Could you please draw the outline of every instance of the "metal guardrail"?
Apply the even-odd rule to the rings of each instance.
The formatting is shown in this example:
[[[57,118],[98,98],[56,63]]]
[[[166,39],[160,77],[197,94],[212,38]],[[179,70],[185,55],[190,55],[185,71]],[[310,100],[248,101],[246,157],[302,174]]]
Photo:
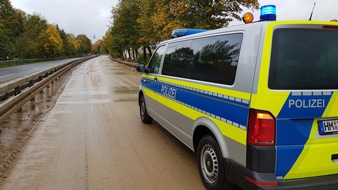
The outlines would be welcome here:
[[[97,56],[91,56],[64,64],[59,66],[53,67],[53,68],[36,73],[0,84],[0,124],[3,122],[14,113],[23,107],[23,105],[30,101],[36,94],[43,90],[46,86],[66,72],[71,68],[80,63],[96,57]]]

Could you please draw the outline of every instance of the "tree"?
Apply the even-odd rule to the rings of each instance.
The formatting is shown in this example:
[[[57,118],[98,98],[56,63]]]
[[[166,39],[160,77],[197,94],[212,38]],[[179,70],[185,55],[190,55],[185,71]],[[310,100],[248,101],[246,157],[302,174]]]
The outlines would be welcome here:
[[[81,41],[76,39],[76,37],[72,34],[67,34],[67,40],[69,44],[68,55],[73,56],[80,55]]]
[[[143,46],[145,53],[145,48],[147,48],[171,37],[171,33],[174,29],[181,28],[190,28],[213,29],[227,26],[233,19],[241,19],[239,14],[242,10],[242,6],[253,9],[258,9],[258,0],[179,0],[138,0],[134,1],[130,0],[120,0],[119,4],[112,9],[112,26],[110,29],[111,34],[110,43],[110,53],[114,52],[113,54],[118,53],[122,58],[124,50],[128,50],[136,45]],[[136,37],[138,39],[136,44],[135,41]],[[146,54],[144,54],[144,59],[146,59]]]
[[[104,37],[103,38],[103,45],[105,50],[106,48],[107,53],[113,57],[117,57],[115,56],[114,55],[114,49],[112,47],[112,42],[113,38],[112,35],[111,28],[107,30]]]
[[[178,28],[182,27],[183,25],[179,20],[175,20],[174,17],[171,17],[169,12],[171,5],[169,0],[145,0],[141,6],[142,11],[137,21],[140,25],[138,31],[140,36],[139,41],[143,46],[143,58],[146,63],[147,59],[146,49],[148,49],[149,58],[152,54],[150,46],[156,44],[165,39],[169,39],[172,30]],[[170,32],[162,32],[164,31],[170,31]]]
[[[69,56],[70,54],[70,48],[71,48],[68,40],[66,32],[57,25],[56,24],[56,28],[58,32],[63,43],[62,51],[62,55],[66,55]]]
[[[30,15],[25,13],[25,12],[12,7],[10,0],[0,0],[0,60],[3,60],[17,58],[23,59],[32,58],[55,57],[64,56],[76,56],[90,53],[92,48],[92,44],[89,38],[83,34],[76,37],[72,34],[68,34],[56,24],[48,24],[47,20],[37,14]]]
[[[14,42],[16,37],[22,32],[23,32],[23,19],[20,11],[13,8],[9,0],[2,0],[0,3],[0,33],[1,37],[0,42],[0,59],[6,59],[8,55],[9,56],[13,56],[16,51],[15,50]]]
[[[61,55],[63,46],[63,42],[57,29],[55,25],[49,24],[46,30],[43,30],[39,37],[39,44],[41,51],[42,52],[43,52],[45,57],[56,57]]]
[[[10,39],[5,29],[4,24],[2,20],[0,20],[0,37],[1,35],[0,42],[0,60],[6,60],[9,55],[11,52],[13,47],[10,41]]]
[[[40,53],[39,44],[39,38],[41,33],[46,30],[48,26],[47,21],[37,14],[31,15],[27,15],[26,13],[22,12],[24,23],[24,31],[16,38],[15,43],[16,51],[17,51],[16,55],[20,58],[24,59],[25,58],[40,58],[44,56],[44,55],[41,51]]]
[[[100,54],[105,53],[104,42],[103,40],[98,40],[97,42],[93,44],[92,49],[92,54]]]
[[[242,7],[257,9],[259,4],[257,0],[207,0],[203,1],[197,0],[172,0],[172,4],[177,6],[173,6],[170,11],[171,15],[177,20],[183,21],[185,28],[193,28],[214,29],[223,27],[228,25],[231,20],[235,19],[240,20],[241,16],[238,14],[242,11]]]
[[[90,53],[91,52],[92,44],[91,40],[85,35],[83,34],[81,34],[76,37],[76,38],[80,43],[79,53],[81,54],[85,54],[86,55]]]
[[[129,57],[133,57],[135,59],[135,54],[134,54],[140,45],[139,42],[139,35],[138,30],[139,24],[138,26],[137,20],[139,16],[140,11],[140,0],[121,0],[117,6],[113,8],[112,12],[114,20],[113,21],[113,25],[110,30],[112,35],[112,39],[111,49],[115,52],[112,54],[119,53],[120,57],[124,57],[122,52],[127,49]],[[133,51],[133,56],[129,53],[131,48]]]

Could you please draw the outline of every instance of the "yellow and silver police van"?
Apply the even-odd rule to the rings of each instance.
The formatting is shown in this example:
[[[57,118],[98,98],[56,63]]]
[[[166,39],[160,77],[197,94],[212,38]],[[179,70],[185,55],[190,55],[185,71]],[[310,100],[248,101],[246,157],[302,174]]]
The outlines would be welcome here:
[[[259,189],[338,189],[338,22],[302,21],[277,21],[274,6],[263,6],[260,21],[208,31],[200,31],[196,34],[181,36],[195,31],[185,30],[176,31],[175,35],[180,36],[160,43],[145,69],[138,69],[144,71],[141,80],[139,95],[140,117],[145,124],[155,120],[192,150],[196,153],[201,180],[207,189],[231,189],[236,185],[246,190]]]

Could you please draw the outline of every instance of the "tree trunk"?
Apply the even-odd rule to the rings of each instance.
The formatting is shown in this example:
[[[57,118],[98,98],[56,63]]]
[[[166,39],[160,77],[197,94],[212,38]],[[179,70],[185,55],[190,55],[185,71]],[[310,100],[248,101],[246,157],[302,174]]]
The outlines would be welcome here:
[[[133,60],[137,60],[135,58],[135,50],[133,48],[132,52]]]
[[[152,52],[150,46],[146,47],[148,48],[149,56],[151,57],[152,56]]]
[[[137,49],[135,50],[133,51],[135,51],[136,59],[140,58],[139,57],[139,53]]]
[[[147,47],[143,46],[143,59],[145,65],[147,61],[146,48]]]
[[[128,58],[131,58],[130,48],[129,47],[127,53],[128,51]]]

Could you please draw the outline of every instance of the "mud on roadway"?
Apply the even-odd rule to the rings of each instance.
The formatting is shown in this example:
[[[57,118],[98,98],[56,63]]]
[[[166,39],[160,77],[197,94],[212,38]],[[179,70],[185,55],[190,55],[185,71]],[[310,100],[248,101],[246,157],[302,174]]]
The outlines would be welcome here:
[[[45,89],[44,93],[38,94],[34,101],[28,103],[24,106],[23,111],[15,114],[0,126],[0,189],[7,190],[47,190],[79,189],[83,190],[120,189],[171,189],[198,190],[204,188],[199,177],[196,161],[194,153],[155,122],[149,125],[144,124],[140,121],[137,100],[137,96],[141,74],[127,66],[111,61],[107,55],[99,57],[82,63],[60,81]]]

